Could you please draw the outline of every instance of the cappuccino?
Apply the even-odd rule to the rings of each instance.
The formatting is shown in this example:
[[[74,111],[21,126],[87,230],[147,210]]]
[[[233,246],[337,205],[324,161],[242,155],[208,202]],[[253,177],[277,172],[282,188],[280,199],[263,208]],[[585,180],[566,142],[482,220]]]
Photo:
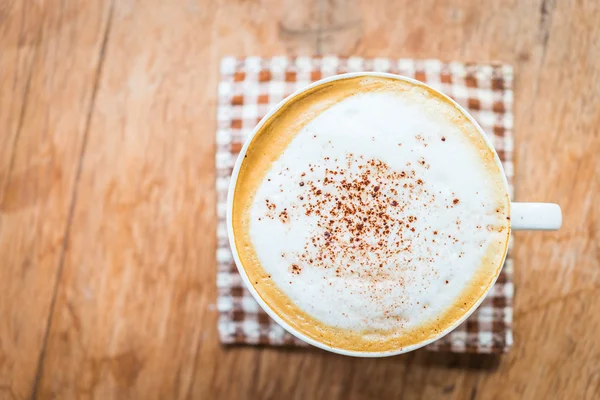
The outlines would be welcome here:
[[[306,336],[331,347],[350,351],[375,352],[398,350],[436,337],[467,313],[486,292],[502,266],[510,231],[508,194],[499,161],[470,119],[450,101],[423,85],[392,78],[361,76],[324,83],[292,98],[262,125],[247,149],[233,194],[232,225],[237,253],[244,270],[260,297],[282,320]]]

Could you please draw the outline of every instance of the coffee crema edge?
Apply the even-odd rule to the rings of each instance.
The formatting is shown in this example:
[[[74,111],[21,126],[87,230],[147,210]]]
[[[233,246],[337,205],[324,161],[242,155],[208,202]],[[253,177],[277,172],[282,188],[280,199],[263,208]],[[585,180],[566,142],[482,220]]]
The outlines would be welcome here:
[[[327,82],[304,91],[291,99],[266,120],[252,139],[242,161],[233,195],[232,214],[231,220],[237,254],[248,279],[260,297],[271,310],[287,324],[309,338],[335,349],[360,352],[379,352],[396,351],[431,340],[450,328],[478,303],[497,277],[503,265],[510,234],[510,225],[508,219],[510,204],[502,171],[494,154],[476,127],[463,112],[450,101],[425,85],[392,78],[365,75]],[[416,89],[422,90],[423,95],[440,100],[448,106],[453,115],[450,119],[480,151],[481,159],[494,177],[495,184],[505,192],[500,205],[502,215],[507,215],[504,242],[490,243],[472,280],[446,312],[435,319],[408,330],[398,329],[387,331],[355,331],[329,326],[317,320],[295,305],[275,283],[261,265],[250,237],[250,211],[256,192],[273,162],[277,160],[297,134],[316,117],[332,106],[355,94],[380,91],[395,92]]]

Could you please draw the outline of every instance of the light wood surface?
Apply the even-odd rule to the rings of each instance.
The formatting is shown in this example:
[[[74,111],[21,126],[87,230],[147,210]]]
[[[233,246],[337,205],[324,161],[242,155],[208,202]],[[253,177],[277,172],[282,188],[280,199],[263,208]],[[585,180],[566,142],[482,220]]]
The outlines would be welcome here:
[[[0,399],[47,398],[170,398],[318,398],[495,399],[600,398],[600,23],[600,3],[594,0],[386,1],[318,0],[306,2],[178,0],[0,1]],[[494,357],[417,352],[386,359],[351,359],[311,349],[225,348],[218,344],[215,275],[215,209],[214,164],[218,63],[223,55],[268,55],[316,53],[477,61],[499,60],[515,65],[516,195],[519,200],[560,202],[564,215],[563,229],[555,233],[520,233],[516,235],[515,347],[505,356]],[[305,16],[316,22],[303,25],[296,20]]]

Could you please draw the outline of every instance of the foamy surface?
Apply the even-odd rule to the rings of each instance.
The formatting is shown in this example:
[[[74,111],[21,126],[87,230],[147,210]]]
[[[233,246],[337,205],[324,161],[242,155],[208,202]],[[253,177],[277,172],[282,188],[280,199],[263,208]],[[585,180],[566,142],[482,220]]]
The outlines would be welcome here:
[[[305,313],[326,325],[356,331],[385,331],[413,328],[442,316],[472,281],[490,245],[506,241],[506,215],[497,210],[503,194],[481,156],[482,149],[477,147],[435,107],[435,100],[424,101],[419,93],[409,91],[402,93],[380,92],[360,93],[345,99],[325,111],[306,125],[271,166],[256,192],[250,211],[250,238],[262,267],[282,292]]]

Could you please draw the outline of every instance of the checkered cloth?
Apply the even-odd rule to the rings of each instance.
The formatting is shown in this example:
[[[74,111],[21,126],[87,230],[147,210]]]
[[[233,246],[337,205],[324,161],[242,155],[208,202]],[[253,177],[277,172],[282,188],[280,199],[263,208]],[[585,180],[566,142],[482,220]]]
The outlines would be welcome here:
[[[286,96],[316,80],[345,72],[372,71],[394,73],[417,79],[450,96],[469,111],[488,135],[501,159],[508,179],[512,199],[513,157],[513,90],[513,72],[511,66],[495,64],[469,64],[454,62],[446,63],[436,60],[342,58],[334,57],[283,57],[263,58],[255,57],[239,58],[227,57],[221,61],[221,80],[219,86],[216,167],[217,171],[218,217],[217,282],[220,338],[223,343],[282,345],[303,345],[303,343],[288,333],[265,314],[246,289],[238,273],[229,248],[226,229],[226,196],[234,162],[245,140],[262,117]],[[506,352],[512,344],[513,267],[510,249],[504,267],[496,283],[476,312],[458,328],[443,338],[427,346],[429,350],[458,352],[497,353]]]

